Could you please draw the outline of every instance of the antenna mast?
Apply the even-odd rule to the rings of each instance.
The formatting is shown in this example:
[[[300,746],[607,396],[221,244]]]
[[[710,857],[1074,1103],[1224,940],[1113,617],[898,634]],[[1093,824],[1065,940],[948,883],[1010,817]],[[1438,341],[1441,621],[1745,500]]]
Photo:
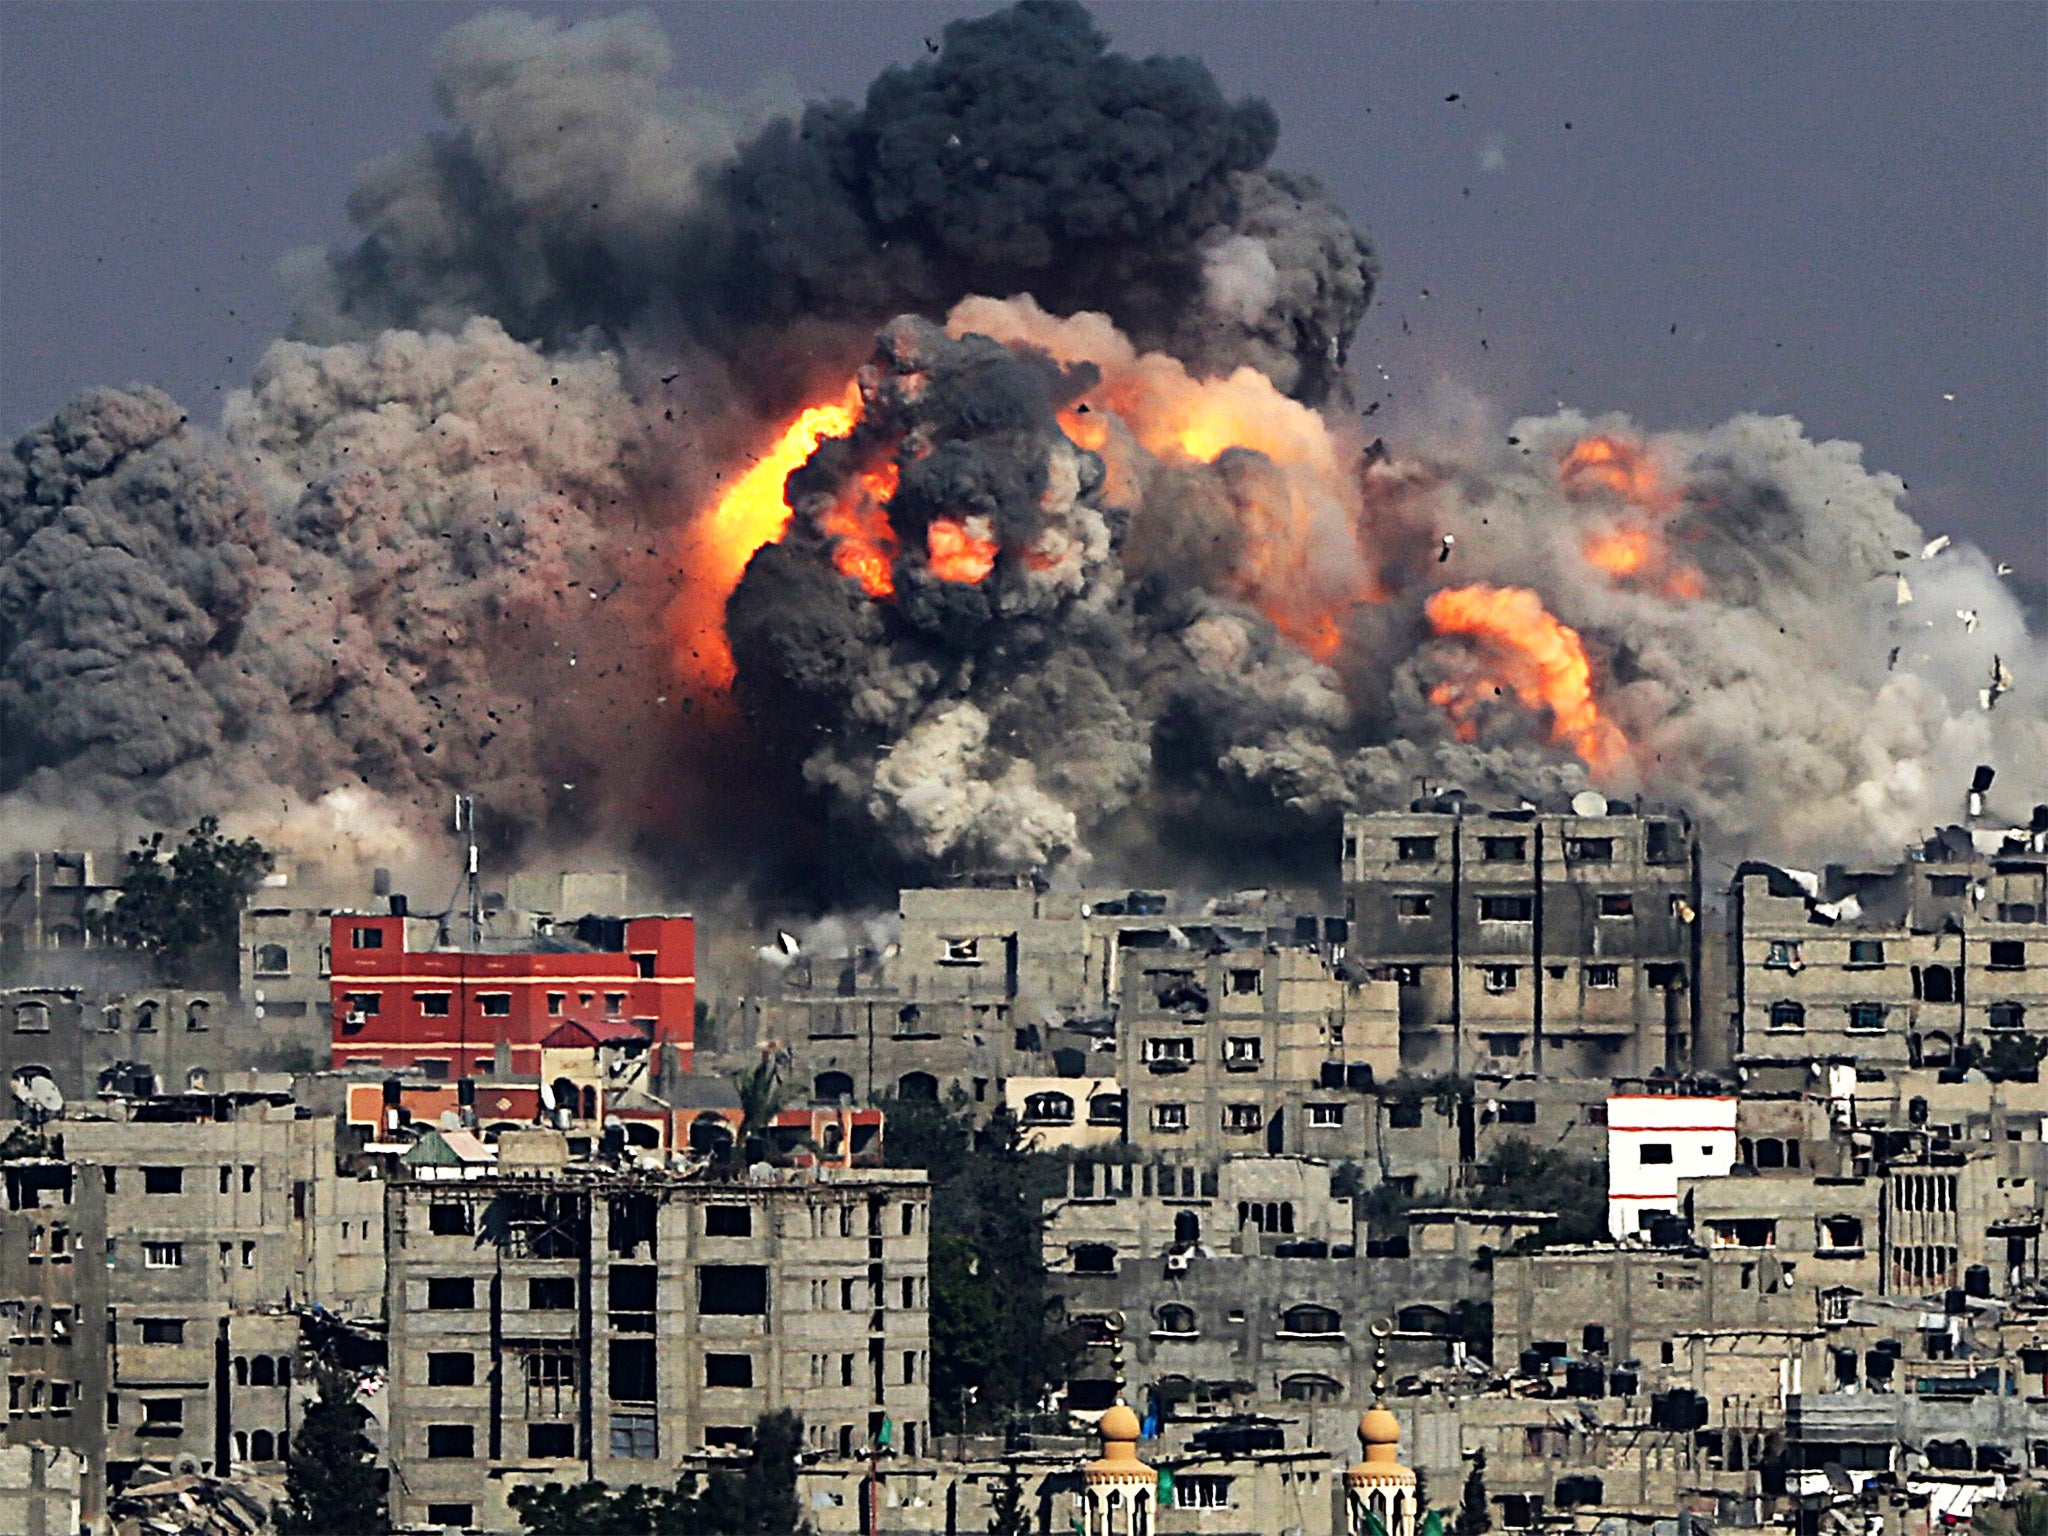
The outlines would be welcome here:
[[[479,876],[479,856],[476,835],[475,810],[473,797],[457,793],[454,803],[454,830],[466,834],[466,888],[471,950],[481,950],[482,909]]]

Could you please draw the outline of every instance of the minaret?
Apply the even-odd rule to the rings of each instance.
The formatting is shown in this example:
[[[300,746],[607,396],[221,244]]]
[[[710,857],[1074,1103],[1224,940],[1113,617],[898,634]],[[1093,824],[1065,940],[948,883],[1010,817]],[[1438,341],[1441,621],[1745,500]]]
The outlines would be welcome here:
[[[1416,1497],[1417,1475],[1398,1461],[1400,1428],[1397,1417],[1385,1406],[1387,1328],[1376,1324],[1372,1330],[1375,1340],[1374,1404],[1359,1419],[1358,1430],[1363,1459],[1345,1473],[1348,1536],[1414,1536],[1417,1523]]]
[[[1157,1483],[1156,1473],[1136,1456],[1136,1445],[1141,1433],[1141,1422],[1131,1408],[1120,1400],[1104,1413],[1098,1426],[1103,1445],[1101,1457],[1083,1468],[1083,1503],[1085,1536],[1151,1536]]]

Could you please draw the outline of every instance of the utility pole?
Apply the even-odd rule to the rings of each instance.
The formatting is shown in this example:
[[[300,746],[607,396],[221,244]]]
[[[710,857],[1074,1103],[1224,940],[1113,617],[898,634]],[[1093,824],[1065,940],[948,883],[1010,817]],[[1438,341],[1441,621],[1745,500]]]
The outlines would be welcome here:
[[[459,793],[455,796],[454,830],[466,835],[466,888],[471,950],[480,950],[482,915],[480,884],[479,856],[477,844],[474,801],[472,797]]]

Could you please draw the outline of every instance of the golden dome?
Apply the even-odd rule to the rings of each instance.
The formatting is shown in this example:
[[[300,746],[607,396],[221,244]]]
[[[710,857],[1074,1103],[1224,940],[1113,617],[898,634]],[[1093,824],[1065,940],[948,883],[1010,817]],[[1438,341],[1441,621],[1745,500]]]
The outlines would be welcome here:
[[[1084,1481],[1091,1483],[1138,1483],[1150,1481],[1155,1475],[1136,1455],[1136,1445],[1141,1433],[1140,1419],[1129,1406],[1119,1401],[1104,1413],[1099,1421],[1098,1430],[1103,1442],[1103,1456],[1084,1467]]]
[[[1376,1458],[1371,1454],[1377,1448],[1398,1448],[1400,1436],[1400,1426],[1397,1417],[1382,1404],[1376,1403],[1362,1415],[1356,1432],[1368,1459],[1393,1459],[1392,1455]]]
[[[1104,1413],[1099,1423],[1099,1433],[1104,1442],[1125,1441],[1135,1444],[1141,1433],[1141,1423],[1134,1410],[1119,1401]]]

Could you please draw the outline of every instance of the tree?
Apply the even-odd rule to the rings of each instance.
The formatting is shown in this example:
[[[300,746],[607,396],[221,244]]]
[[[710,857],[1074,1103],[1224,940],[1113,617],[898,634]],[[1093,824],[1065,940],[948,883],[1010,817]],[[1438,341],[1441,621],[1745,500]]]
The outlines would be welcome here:
[[[1481,1536],[1491,1528],[1492,1518],[1485,1475],[1486,1457],[1483,1448],[1473,1452],[1470,1470],[1464,1484],[1459,1507],[1453,1529],[1455,1536]]]
[[[736,1138],[736,1151],[751,1162],[766,1156],[768,1134],[775,1118],[789,1098],[789,1090],[781,1081],[783,1058],[765,1050],[756,1066],[735,1075],[733,1080],[741,1101],[742,1118]]]
[[[2036,1082],[2039,1078],[2039,1067],[2048,1050],[2048,1037],[2022,1033],[2002,1032],[1991,1036],[1987,1044],[1971,1064],[1978,1066],[1994,1082]]]
[[[1033,1524],[1030,1512],[1025,1502],[1022,1484],[1015,1462],[1007,1466],[1003,1479],[993,1488],[986,1530],[990,1536],[1032,1536]]]
[[[1553,1211],[1558,1218],[1531,1247],[1551,1243],[1584,1243],[1604,1240],[1607,1232],[1607,1182],[1605,1162],[1532,1145],[1525,1137],[1512,1136],[1497,1145],[1479,1165],[1481,1186],[1476,1203],[1483,1208]]]
[[[1065,1376],[1071,1348],[1046,1293],[1042,1246],[1043,1204],[1062,1187],[1058,1159],[1029,1149],[1008,1109],[998,1109],[978,1132],[969,1129],[962,1107],[892,1106],[887,1151],[891,1166],[925,1166],[932,1177],[931,1299],[932,1403],[935,1426],[943,1432],[986,1427],[1035,1410],[1051,1384]],[[898,1136],[897,1115],[902,1114],[906,1133]]]
[[[374,1448],[362,1431],[370,1413],[357,1402],[355,1378],[328,1355],[315,1366],[319,1398],[304,1413],[286,1469],[287,1506],[279,1526],[289,1536],[370,1536],[388,1530],[383,1473],[376,1466]]]
[[[272,854],[253,838],[236,841],[221,837],[217,817],[201,819],[166,859],[160,832],[128,853],[118,897],[99,925],[104,937],[150,953],[168,978],[183,979],[201,960],[229,958],[237,935],[240,909],[275,863]]]

